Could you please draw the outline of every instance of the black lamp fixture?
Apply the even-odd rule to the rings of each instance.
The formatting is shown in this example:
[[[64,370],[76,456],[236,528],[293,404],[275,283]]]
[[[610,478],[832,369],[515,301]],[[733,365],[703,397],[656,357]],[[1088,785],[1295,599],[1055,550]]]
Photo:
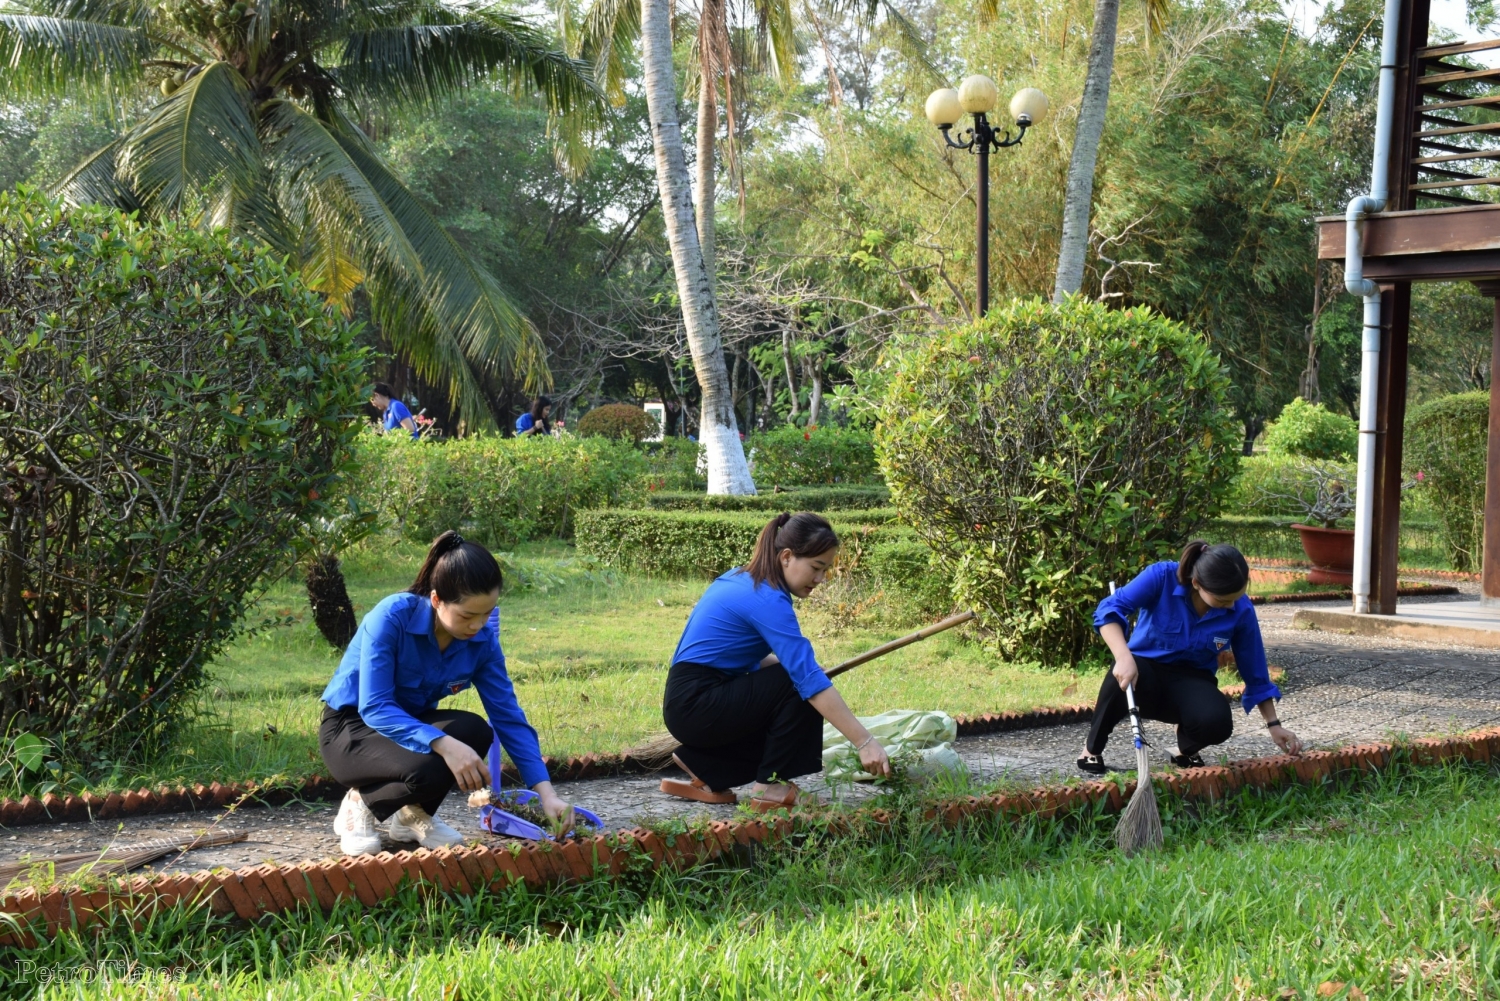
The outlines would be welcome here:
[[[987,314],[989,299],[989,212],[988,208],[989,180],[988,158],[991,151],[1020,145],[1028,128],[1044,120],[1048,111],[1048,100],[1041,90],[1029,87],[1018,91],[1010,101],[1009,110],[1017,129],[1013,138],[1008,128],[1001,133],[986,118],[998,102],[998,87],[991,78],[981,75],[972,75],[963,80],[958,89],[946,88],[935,90],[926,101],[925,110],[927,118],[941,130],[949,147],[977,153],[979,157],[978,180],[978,219],[977,242],[978,310],[981,317]],[[963,141],[956,141],[952,131],[965,112],[973,116],[973,126],[959,133]]]

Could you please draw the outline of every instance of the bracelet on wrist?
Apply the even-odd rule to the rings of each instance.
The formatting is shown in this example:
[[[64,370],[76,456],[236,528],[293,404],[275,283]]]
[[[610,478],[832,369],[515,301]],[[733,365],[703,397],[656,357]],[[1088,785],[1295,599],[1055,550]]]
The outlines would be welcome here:
[[[857,753],[861,752],[867,745],[875,739],[875,735],[870,734],[864,741],[855,748],[856,752]]]
[[[1266,722],[1267,729],[1283,725],[1279,718],[1276,718]]]

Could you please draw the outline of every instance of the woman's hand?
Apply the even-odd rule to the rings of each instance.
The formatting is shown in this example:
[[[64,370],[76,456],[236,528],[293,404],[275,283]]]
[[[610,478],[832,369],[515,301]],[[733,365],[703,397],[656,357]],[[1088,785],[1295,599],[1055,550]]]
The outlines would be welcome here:
[[[572,806],[557,795],[550,781],[543,781],[534,786],[533,790],[539,794],[541,808],[547,816],[560,825],[558,835],[564,834],[573,828],[575,816]]]
[[[1269,728],[1268,732],[1274,743],[1285,753],[1292,755],[1300,755],[1303,749],[1303,745],[1298,737],[1286,728],[1278,724]]]
[[[466,743],[453,737],[445,735],[432,742],[431,750],[442,758],[463,791],[470,792],[491,786],[491,778],[484,760]]]
[[[892,774],[889,758],[885,749],[878,740],[871,737],[868,742],[859,752],[859,756],[862,767],[866,772],[879,777],[889,778]]]
[[[1112,673],[1122,691],[1136,681],[1139,675],[1138,668],[1133,655],[1127,651],[1121,655],[1117,655]]]

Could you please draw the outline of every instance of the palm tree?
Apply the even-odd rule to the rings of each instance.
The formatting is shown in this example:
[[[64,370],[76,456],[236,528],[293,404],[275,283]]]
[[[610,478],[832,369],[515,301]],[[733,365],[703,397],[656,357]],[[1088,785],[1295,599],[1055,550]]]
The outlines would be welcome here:
[[[702,395],[700,433],[706,450],[709,494],[752,494],[756,492],[739,437],[725,361],[711,271],[704,256],[694,218],[691,184],[687,169],[678,116],[671,33],[672,0],[640,0],[642,60],[659,189],[687,337]]]
[[[1065,193],[1063,225],[1053,299],[1057,302],[1081,289],[1088,244],[1093,182],[1107,110],[1118,24],[1119,0],[1096,0],[1085,84],[1081,99]],[[1147,37],[1166,23],[1168,0],[1146,0]]]
[[[589,113],[600,101],[588,65],[551,48],[538,28],[482,0],[160,0],[0,0],[0,81],[11,96],[103,97],[126,104],[158,89],[161,96],[140,120],[77,167],[58,187],[71,203],[101,202],[151,218],[174,218],[195,225],[223,227],[266,243],[298,264],[309,285],[347,308],[356,287],[367,290],[373,316],[392,345],[430,382],[446,387],[469,423],[489,423],[480,380],[487,375],[513,371],[534,386],[550,379],[539,337],[493,278],[464,251],[385,165],[356,121],[373,110],[430,105],[482,80],[500,79],[518,93],[539,94],[554,114]]]

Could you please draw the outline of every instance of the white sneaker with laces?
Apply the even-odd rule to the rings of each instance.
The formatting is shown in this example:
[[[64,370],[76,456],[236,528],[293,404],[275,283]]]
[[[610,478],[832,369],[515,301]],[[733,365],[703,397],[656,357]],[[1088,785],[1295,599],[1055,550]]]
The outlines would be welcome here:
[[[434,849],[461,844],[464,839],[458,831],[443,821],[431,816],[419,806],[412,804],[403,807],[390,819],[388,833],[392,839],[402,842],[415,842],[428,849]]]
[[[351,789],[345,796],[334,824],[336,832],[339,836],[341,849],[345,855],[355,856],[380,853],[381,843],[377,827],[378,821],[357,792]]]

